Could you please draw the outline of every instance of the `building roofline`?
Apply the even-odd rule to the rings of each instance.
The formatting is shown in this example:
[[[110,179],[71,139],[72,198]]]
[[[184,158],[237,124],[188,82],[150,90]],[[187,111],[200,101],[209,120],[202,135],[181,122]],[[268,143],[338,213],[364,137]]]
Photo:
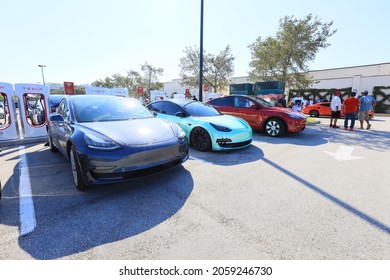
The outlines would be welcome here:
[[[335,68],[331,68],[315,70],[310,70],[307,72],[316,72],[323,71],[336,70],[352,68],[357,68],[373,66],[377,66],[389,64],[390,66],[390,62],[388,62],[384,63],[370,64],[354,66],[339,67]]]

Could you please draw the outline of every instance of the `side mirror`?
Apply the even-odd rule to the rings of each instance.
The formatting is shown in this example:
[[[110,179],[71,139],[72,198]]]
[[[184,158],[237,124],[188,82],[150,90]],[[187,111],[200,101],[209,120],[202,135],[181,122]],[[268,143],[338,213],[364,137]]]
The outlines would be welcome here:
[[[176,112],[175,115],[176,117],[180,117],[183,118],[187,116],[181,112]]]

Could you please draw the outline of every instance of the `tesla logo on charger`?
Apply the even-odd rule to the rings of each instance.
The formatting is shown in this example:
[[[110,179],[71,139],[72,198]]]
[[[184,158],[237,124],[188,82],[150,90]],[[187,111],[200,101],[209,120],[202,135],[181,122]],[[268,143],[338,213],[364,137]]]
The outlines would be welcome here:
[[[39,87],[23,87],[23,90],[28,91],[42,92],[43,90],[43,88]]]
[[[66,95],[74,95],[75,93],[74,87],[74,83],[72,82],[64,82],[64,90]]]

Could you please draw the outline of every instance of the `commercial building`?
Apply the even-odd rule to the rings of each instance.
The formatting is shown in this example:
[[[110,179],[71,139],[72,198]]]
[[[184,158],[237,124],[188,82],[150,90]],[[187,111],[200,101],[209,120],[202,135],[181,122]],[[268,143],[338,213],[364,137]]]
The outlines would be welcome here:
[[[351,90],[359,93],[366,90],[379,100],[383,112],[390,113],[390,61],[389,63],[385,63],[347,67],[309,71],[309,74],[312,75],[316,82],[309,88],[316,89],[343,89],[350,88]],[[184,93],[187,87],[181,85],[181,79],[175,79],[170,82],[164,83],[164,91],[169,95],[175,92],[178,93]],[[231,84],[235,84],[253,82],[246,76],[241,77],[235,77],[231,78]],[[227,88],[220,93],[224,94],[229,94],[229,89]],[[198,89],[194,88],[189,91],[198,93]]]

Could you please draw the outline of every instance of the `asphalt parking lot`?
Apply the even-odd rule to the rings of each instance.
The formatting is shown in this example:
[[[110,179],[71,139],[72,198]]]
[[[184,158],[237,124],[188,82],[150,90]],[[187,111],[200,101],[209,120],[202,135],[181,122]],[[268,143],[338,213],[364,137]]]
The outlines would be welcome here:
[[[390,117],[375,117],[370,130],[345,131],[328,127],[329,119],[321,118],[319,124],[308,126],[304,132],[279,138],[273,138],[254,132],[253,144],[245,149],[222,153],[210,152],[202,153],[190,148],[190,159],[180,167],[125,183],[93,187],[86,192],[78,192],[73,184],[68,163],[61,154],[54,154],[42,143],[3,147],[0,156],[2,195],[0,206],[0,260],[57,259],[110,260],[196,260],[248,260],[302,260],[347,260],[390,260]]]

